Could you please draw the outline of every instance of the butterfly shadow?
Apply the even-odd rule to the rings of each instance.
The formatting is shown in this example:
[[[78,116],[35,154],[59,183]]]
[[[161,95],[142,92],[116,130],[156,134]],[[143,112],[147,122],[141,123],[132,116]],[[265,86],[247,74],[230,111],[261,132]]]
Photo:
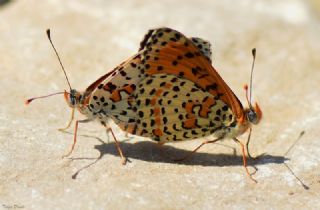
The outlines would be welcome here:
[[[157,143],[150,141],[143,141],[135,143],[127,143],[131,139],[129,138],[120,142],[120,146],[124,154],[127,158],[127,165],[133,160],[140,160],[148,162],[166,163],[182,165],[214,166],[218,167],[229,166],[239,166],[243,165],[241,154],[236,154],[236,150],[230,146],[233,152],[232,154],[220,154],[200,152],[194,153],[190,158],[180,161],[175,161],[175,159],[184,157],[190,154],[191,151],[182,149],[168,145],[159,146]],[[77,158],[69,158],[73,161],[78,160],[94,160],[93,162],[79,169],[76,173],[72,175],[72,179],[76,179],[77,175],[83,170],[93,165],[103,158],[104,155],[113,155],[119,157],[119,165],[121,159],[117,150],[114,142],[105,142],[101,139],[97,137],[86,135],[81,136],[97,139],[102,144],[95,145],[94,149],[98,150],[100,154],[97,158],[89,158],[85,157]],[[274,163],[277,164],[283,164],[288,158],[281,156],[277,156],[266,154],[262,154],[256,158],[248,160],[248,165],[250,166],[270,164]],[[215,143],[223,146],[230,147],[222,144]]]

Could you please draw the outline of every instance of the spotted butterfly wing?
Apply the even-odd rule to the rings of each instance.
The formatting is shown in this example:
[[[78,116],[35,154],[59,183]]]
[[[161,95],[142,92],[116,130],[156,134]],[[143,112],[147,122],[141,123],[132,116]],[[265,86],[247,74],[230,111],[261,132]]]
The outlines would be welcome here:
[[[137,89],[131,97],[130,102],[131,107],[134,112],[130,112],[127,116],[132,122],[127,124],[121,123],[119,124],[122,129],[134,134],[151,138],[161,142],[187,140],[207,136],[214,134],[220,137],[231,131],[229,129],[237,123],[231,109],[221,100],[216,100],[214,96],[191,81],[171,74],[155,74],[147,77],[138,85]]]
[[[100,78],[86,89],[84,98],[86,98],[84,105],[87,109],[85,114],[90,115],[93,119],[98,117],[99,121],[104,125],[106,125],[110,117],[117,122],[123,120],[121,116],[130,111],[130,107],[126,103],[128,96],[134,92],[136,88],[136,84],[141,80],[139,72],[140,59],[140,55],[139,53],[134,56],[126,61],[122,63],[114,69],[109,73],[105,75]]]
[[[156,140],[167,141],[196,138],[213,134],[220,137],[231,133],[237,124],[237,120],[241,120],[243,116],[243,109],[241,103],[211,65],[211,52],[209,43],[197,38],[187,38],[177,31],[167,28],[162,28],[154,30],[150,30],[141,43],[140,50],[141,58],[141,62],[139,66],[141,74],[145,76],[138,85],[137,89],[129,98],[128,102],[120,102],[129,108],[130,112],[125,112],[123,119],[117,123],[122,129],[134,134],[150,137]],[[168,101],[172,104],[167,104],[163,101]],[[208,110],[205,115],[203,110]],[[193,108],[201,111],[196,112]],[[190,109],[191,103],[194,107]]]
[[[145,70],[145,74],[149,75],[165,73],[166,74],[172,74],[189,80],[200,86],[203,90],[208,92],[216,98],[221,100],[231,108],[237,119],[241,120],[244,117],[242,105],[239,100],[213,67],[208,58],[204,53],[205,51],[194,43],[191,38],[189,39],[179,32],[169,28],[158,28],[160,29],[150,30],[146,36],[140,47],[141,53],[141,62]]]
[[[239,119],[243,116],[242,107],[240,102],[211,65],[211,52],[209,43],[199,38],[187,38],[182,34],[174,30],[167,28],[161,28],[149,31],[140,45],[139,53],[115,69],[111,76],[106,78],[103,82],[99,82],[105,78],[100,79],[92,85],[95,89],[89,100],[89,105],[90,113],[98,116],[100,121],[105,124],[109,117],[113,118],[118,125],[130,133],[137,134],[137,130],[138,126],[136,122],[140,110],[131,104],[127,99],[133,100],[131,96],[136,90],[137,86],[149,76],[157,74],[169,74],[186,79],[192,82],[203,91],[207,92],[213,96],[215,101],[220,101],[227,105],[235,114],[235,118]]]
[[[207,59],[211,64],[212,61],[212,53],[211,46],[210,42],[205,40],[201,38],[196,37],[192,37],[190,38],[193,43]]]
[[[142,42],[138,53],[114,69],[109,73],[103,76],[87,88],[86,92],[88,93],[87,101],[86,103],[89,110],[85,112],[92,115],[92,118],[98,117],[101,123],[105,125],[110,117],[119,125],[122,124],[132,123],[134,119],[128,117],[133,116],[132,111],[132,107],[128,103],[128,99],[135,90],[137,85],[148,76],[146,73],[146,69],[145,60],[141,60],[145,51],[142,46],[144,46],[145,42],[149,43],[148,40],[148,33]],[[199,47],[199,51],[205,56],[208,61],[211,61],[211,47],[210,43],[200,38],[193,37],[189,40]]]

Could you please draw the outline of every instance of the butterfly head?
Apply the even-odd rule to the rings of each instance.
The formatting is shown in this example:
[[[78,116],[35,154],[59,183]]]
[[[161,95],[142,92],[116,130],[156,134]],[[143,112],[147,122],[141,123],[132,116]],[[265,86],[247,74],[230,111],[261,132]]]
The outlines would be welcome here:
[[[64,96],[66,101],[69,106],[69,107],[74,108],[78,107],[81,103],[82,105],[83,94],[82,94],[74,89],[71,89],[69,94],[66,90],[64,93]]]
[[[258,104],[259,103],[255,103],[255,106],[254,107],[250,104],[248,109],[246,110],[245,111],[245,115],[247,119],[250,123],[255,125],[259,123],[262,117],[262,112]]]

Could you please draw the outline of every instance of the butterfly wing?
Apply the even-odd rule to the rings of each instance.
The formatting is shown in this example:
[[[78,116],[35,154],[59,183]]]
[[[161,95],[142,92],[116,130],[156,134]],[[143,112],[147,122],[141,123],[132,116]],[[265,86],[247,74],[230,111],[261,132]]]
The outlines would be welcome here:
[[[168,42],[173,41],[177,42],[178,41],[183,44],[183,41],[186,41],[185,37],[184,36],[184,35],[178,32],[168,28],[160,28],[156,29],[152,29],[148,31],[144,37],[144,39],[140,42],[140,46],[139,51],[142,51],[153,45],[158,45],[158,48],[162,46],[165,46]],[[207,59],[211,64],[211,59],[212,53],[211,46],[210,42],[201,38],[195,37],[194,37],[189,38],[189,39]],[[170,31],[177,34],[179,34],[171,37],[167,35],[163,35],[166,33],[170,33]],[[183,39],[180,38],[184,37]]]
[[[127,113],[123,110],[129,109],[125,101],[135,88],[135,85],[139,84],[141,80],[146,77],[145,70],[142,65],[145,61],[141,62],[141,58],[143,53],[144,43],[149,43],[149,31],[140,45],[139,53],[135,55],[119,65],[111,71],[97,80],[86,89],[85,94],[89,96],[86,102],[91,112],[95,115],[99,113],[103,115],[103,114],[113,116],[116,121],[121,121],[121,116]],[[207,59],[207,60],[211,61],[211,54],[210,43],[200,38],[191,38],[192,42],[196,44],[199,49]],[[149,58],[146,55],[145,58]]]
[[[198,38],[187,39],[183,34],[168,28],[158,28],[160,29],[150,30],[141,43],[139,51],[137,54],[121,64],[109,73],[103,76],[87,88],[87,92],[90,92],[89,100],[86,102],[91,113],[99,116],[101,122],[106,120],[110,117],[114,119],[117,124],[132,133],[137,133],[136,118],[135,120],[137,107],[130,104],[130,96],[135,92],[138,85],[147,77],[157,74],[169,74],[189,80],[205,92],[209,93],[215,100],[219,100],[229,106],[238,119],[243,113],[242,106],[240,102],[211,65],[210,61],[211,57],[210,43]]]
[[[195,37],[191,37],[190,39],[192,42],[200,51],[207,59],[210,63],[212,62],[211,57],[212,57],[212,53],[211,46],[210,42],[205,40],[201,38]]]
[[[230,107],[239,120],[243,118],[243,108],[239,100],[213,67],[204,54],[195,44],[191,39],[189,39],[179,32],[169,28],[158,28],[160,29],[150,30],[141,43],[140,47],[142,68],[145,69],[145,74],[150,75],[165,73],[182,77],[191,81],[200,86],[203,90],[207,91],[218,99],[220,99],[226,103]]]
[[[109,117],[113,118],[116,122],[123,120],[121,116],[124,116],[131,111],[128,105],[127,100],[130,95],[134,92],[136,88],[136,84],[140,82],[141,78],[140,69],[140,54],[136,54],[136,55],[132,57],[118,66],[113,70],[109,73],[99,79],[94,83],[87,88],[87,90],[93,89],[88,97],[87,106],[90,111],[94,116],[98,116],[103,124],[107,121]],[[127,121],[127,118],[123,119]]]
[[[125,88],[128,84],[138,84],[145,76],[145,72],[141,65],[141,55],[144,51],[145,42],[146,43],[150,44],[149,36],[150,32],[151,34],[156,30],[150,30],[145,36],[144,40],[141,42],[139,51],[142,50],[143,52],[138,53],[134,56],[130,58],[126,61],[122,63],[112,70],[105,75],[101,77],[88,87],[85,92],[89,95],[93,92],[90,101],[94,101],[92,96],[101,97],[105,98],[110,98],[113,93],[114,97],[119,94],[113,92],[114,90],[118,92]],[[211,46],[209,42],[200,38],[193,37],[189,39],[194,43],[207,59],[211,62]],[[97,111],[102,109],[101,105],[95,103],[90,107]],[[104,93],[101,89],[105,89],[109,86],[108,93]],[[115,102],[116,99],[114,98],[112,102]],[[145,58],[149,58],[146,55]],[[120,99],[118,96],[118,102]],[[110,107],[107,106],[106,109]]]
[[[169,74],[155,74],[147,77],[139,84],[136,90],[129,100],[132,112],[127,114],[127,120],[117,124],[124,130],[134,134],[152,138],[152,139],[163,142],[170,141],[175,141],[199,138],[213,134],[218,135],[224,135],[226,129],[236,126],[235,117],[231,109],[221,100],[214,99],[214,96],[204,90],[196,84],[186,79]]]

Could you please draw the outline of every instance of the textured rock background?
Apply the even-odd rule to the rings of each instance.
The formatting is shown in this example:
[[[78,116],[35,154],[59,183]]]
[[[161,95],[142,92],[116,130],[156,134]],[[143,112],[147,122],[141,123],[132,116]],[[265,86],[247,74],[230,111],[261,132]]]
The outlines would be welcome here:
[[[29,0],[4,3],[0,8],[0,209],[19,207],[26,209],[236,209],[320,209],[320,141],[319,137],[320,113],[320,42],[319,1],[286,0],[256,1],[251,0],[233,1],[196,1],[189,0],[169,1],[101,1],[52,0],[42,1]],[[251,48],[256,47],[258,52],[254,77],[254,99],[259,102],[264,112],[263,122],[254,128],[251,147],[252,154],[267,153],[259,160],[254,162],[259,169],[255,175],[258,185],[248,179],[242,166],[240,151],[237,145],[230,141],[204,146],[191,160],[181,163],[170,162],[170,157],[179,157],[198,146],[200,140],[168,145],[164,147],[165,158],[153,142],[132,137],[128,139],[119,130],[118,137],[123,140],[122,148],[132,162],[122,166],[113,143],[99,124],[80,125],[78,143],[71,159],[60,159],[72,143],[72,134],[61,133],[56,129],[64,126],[70,115],[70,111],[61,95],[37,101],[27,107],[23,103],[26,98],[68,89],[56,58],[45,35],[45,30],[51,27],[53,39],[65,65],[72,85],[79,90],[84,89],[93,81],[136,52],[140,41],[148,29],[167,25],[178,30],[189,36],[198,36],[210,40],[213,46],[213,59],[215,67],[245,105],[243,84],[248,82],[251,64]],[[287,163],[295,173],[311,189],[305,190],[282,163]],[[285,157],[285,153],[294,143],[302,131],[306,132]],[[75,180],[71,176],[81,169]],[[100,154],[100,159],[89,167],[84,168],[95,161]],[[245,141],[247,135],[240,138]]]

